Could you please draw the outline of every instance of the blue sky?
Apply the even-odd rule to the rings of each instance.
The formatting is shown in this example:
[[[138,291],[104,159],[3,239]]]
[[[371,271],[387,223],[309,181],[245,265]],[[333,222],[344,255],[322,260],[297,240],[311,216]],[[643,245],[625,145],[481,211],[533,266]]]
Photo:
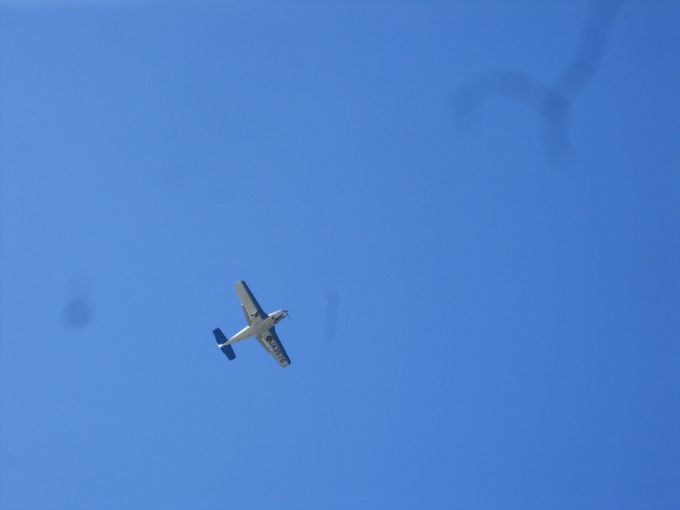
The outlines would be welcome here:
[[[243,509],[450,508],[473,509],[671,509],[680,506],[680,111],[679,6],[673,2],[441,2],[63,3],[21,5],[12,1],[0,5],[0,507],[10,509]],[[244,325],[233,283],[245,278],[265,309],[289,308],[292,318],[277,329],[293,363],[283,371],[254,341],[238,344],[234,363],[217,351],[210,331],[217,326],[230,335]],[[570,89],[562,78],[569,69],[581,72],[579,86]]]

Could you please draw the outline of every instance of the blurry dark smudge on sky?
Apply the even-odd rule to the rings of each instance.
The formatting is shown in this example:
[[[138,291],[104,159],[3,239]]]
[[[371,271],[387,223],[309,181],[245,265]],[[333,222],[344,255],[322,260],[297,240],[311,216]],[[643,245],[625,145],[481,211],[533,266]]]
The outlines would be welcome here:
[[[573,158],[573,147],[570,141],[568,132],[571,109],[574,99],[584,90],[594,77],[601,63],[615,18],[623,4],[623,0],[602,0],[591,2],[581,30],[579,42],[576,51],[562,72],[550,83],[546,84],[525,70],[509,68],[492,69],[482,72],[470,79],[457,90],[454,101],[456,116],[460,118],[468,117],[476,113],[491,99],[498,96],[521,103],[538,112],[541,120],[541,143],[547,158],[553,163],[567,163]]]
[[[337,330],[339,309],[339,295],[336,290],[332,290],[327,293],[326,300],[326,309],[324,327],[324,336],[327,345],[333,346],[337,334]]]
[[[93,314],[92,306],[89,298],[85,297],[76,297],[69,300],[64,309],[63,315],[66,326],[70,329],[81,329],[90,324]]]
[[[70,296],[67,300],[63,310],[63,318],[65,326],[69,329],[73,330],[77,330],[85,328],[92,322],[94,314],[90,286],[88,282],[72,280],[68,286]]]

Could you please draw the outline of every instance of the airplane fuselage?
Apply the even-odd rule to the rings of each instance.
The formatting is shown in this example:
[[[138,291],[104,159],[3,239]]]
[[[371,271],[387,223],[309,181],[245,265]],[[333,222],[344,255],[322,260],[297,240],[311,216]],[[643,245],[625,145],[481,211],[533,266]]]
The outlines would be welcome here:
[[[270,329],[277,323],[286,316],[286,311],[282,310],[278,310],[268,315],[268,316],[261,321],[247,326],[231,337],[225,345],[229,345],[246,339],[252,337],[256,337]]]

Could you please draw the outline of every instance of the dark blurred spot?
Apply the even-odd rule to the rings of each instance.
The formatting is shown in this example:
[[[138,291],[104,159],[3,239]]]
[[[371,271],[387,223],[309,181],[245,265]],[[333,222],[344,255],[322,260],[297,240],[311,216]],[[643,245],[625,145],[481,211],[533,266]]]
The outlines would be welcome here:
[[[623,3],[623,0],[595,0],[590,3],[588,11],[582,27],[577,49],[560,76],[553,82],[555,87],[564,94],[573,97],[582,91],[593,79],[601,63],[614,21]]]
[[[542,99],[541,104],[540,113],[546,121],[555,125],[566,125],[569,120],[569,112],[571,105],[571,100],[558,92],[548,89]]]
[[[66,326],[72,329],[82,329],[91,323],[93,315],[92,305],[90,299],[86,297],[76,297],[69,300],[64,309],[63,315]]]
[[[527,71],[519,69],[492,69],[473,77],[457,89],[454,100],[454,112],[458,118],[467,117],[477,112],[491,99],[498,96],[526,105],[538,113],[541,120],[541,143],[547,158],[554,163],[561,163],[569,161],[574,153],[568,134],[571,109],[575,98],[593,79],[601,63],[614,20],[624,0],[600,0],[591,3],[582,27],[580,39],[575,52],[557,79],[545,84]]]
[[[326,300],[326,308],[324,330],[324,334],[327,344],[331,345],[334,343],[337,333],[337,329],[339,310],[339,296],[337,290],[332,290],[327,293]]]
[[[498,92],[503,96],[513,100],[525,102],[535,92],[532,90],[531,77],[523,72],[515,70],[508,70],[501,75],[498,82]]]

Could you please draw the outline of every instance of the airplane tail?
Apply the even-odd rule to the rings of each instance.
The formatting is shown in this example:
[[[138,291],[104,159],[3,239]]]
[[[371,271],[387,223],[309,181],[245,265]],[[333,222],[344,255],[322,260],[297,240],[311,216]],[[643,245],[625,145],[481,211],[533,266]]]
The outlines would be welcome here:
[[[220,329],[216,327],[213,331],[218,346],[227,342],[228,340]],[[233,360],[236,356],[232,346],[227,344],[226,346],[220,347],[221,351],[226,355],[229,360]]]

